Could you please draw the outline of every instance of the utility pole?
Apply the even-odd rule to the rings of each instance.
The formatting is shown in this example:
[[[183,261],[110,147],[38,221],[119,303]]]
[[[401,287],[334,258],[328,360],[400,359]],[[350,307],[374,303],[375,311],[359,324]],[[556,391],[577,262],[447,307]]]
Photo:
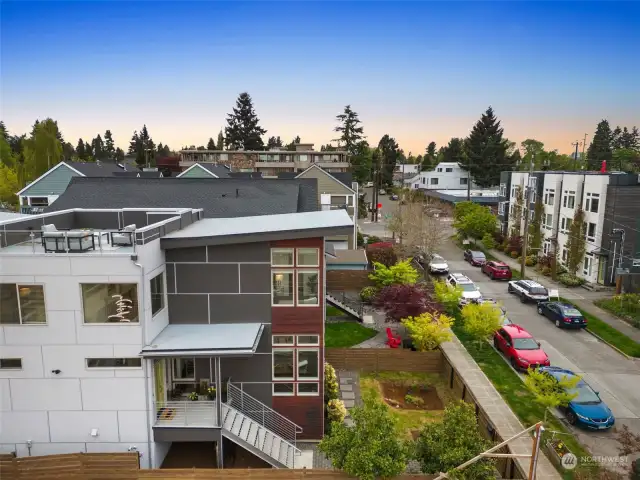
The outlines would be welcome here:
[[[584,163],[585,160],[585,151],[587,139],[588,134],[586,132],[584,135],[584,140],[582,144],[582,158],[581,158]]]
[[[471,188],[471,184],[470,165],[470,161],[467,155],[467,201],[471,201],[471,192],[470,194]]]
[[[401,181],[400,194],[398,200],[399,204],[398,209],[398,218],[400,226],[399,239],[399,243],[402,244],[402,231],[404,227],[404,220],[402,214],[402,207],[404,199],[404,168],[402,168],[402,174]],[[408,158],[411,158],[411,151]]]
[[[575,143],[572,143],[572,146],[575,146],[575,150],[573,166],[573,169],[575,172],[578,158],[578,148],[580,144],[580,143],[577,139]]]
[[[531,157],[527,182],[527,187],[524,211],[525,213],[523,238],[521,260],[521,278],[524,279],[525,275],[526,262],[528,242],[528,230],[530,213],[531,193],[532,189],[531,184],[535,156],[534,152]]]

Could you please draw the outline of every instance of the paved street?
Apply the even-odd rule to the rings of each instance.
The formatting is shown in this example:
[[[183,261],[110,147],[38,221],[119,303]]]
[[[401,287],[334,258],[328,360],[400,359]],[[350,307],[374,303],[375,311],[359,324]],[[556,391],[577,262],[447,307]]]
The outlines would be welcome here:
[[[508,294],[506,282],[491,281],[477,269],[463,260],[461,250],[451,242],[441,247],[440,252],[448,261],[452,272],[459,272],[467,275],[478,285],[484,296],[501,302],[505,307],[512,321],[523,326],[538,339],[549,356],[551,364],[570,369],[584,376],[585,380],[596,390],[611,408],[616,418],[617,425],[626,424],[633,431],[640,434],[640,362],[627,359],[585,331],[570,331],[557,329],[551,321],[537,314],[535,306],[531,304],[523,304],[515,297]],[[613,432],[591,432],[571,427],[580,440],[594,455],[618,456],[617,443],[613,438]],[[373,228],[384,229],[383,225],[362,224],[363,233],[371,233]]]

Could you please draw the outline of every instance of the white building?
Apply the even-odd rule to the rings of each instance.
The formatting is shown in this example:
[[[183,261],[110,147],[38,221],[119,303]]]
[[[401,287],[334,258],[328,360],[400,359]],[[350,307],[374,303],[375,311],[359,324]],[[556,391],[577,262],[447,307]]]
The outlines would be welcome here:
[[[434,171],[420,172],[411,178],[404,181],[405,186],[411,189],[423,189],[446,190],[467,189],[469,178],[468,172],[464,171],[458,163],[452,162],[442,162],[435,166]],[[478,188],[472,182],[471,188]]]

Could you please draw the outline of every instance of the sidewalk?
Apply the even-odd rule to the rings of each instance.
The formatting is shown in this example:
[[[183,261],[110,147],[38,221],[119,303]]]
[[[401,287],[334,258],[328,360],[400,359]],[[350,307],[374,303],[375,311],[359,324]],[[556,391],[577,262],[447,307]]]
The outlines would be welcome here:
[[[581,309],[603,321],[640,344],[640,330],[635,328],[593,304],[593,300],[600,298],[604,298],[610,296],[605,292],[590,292],[580,287],[568,288],[548,277],[544,276],[532,267],[527,267],[525,274],[528,278],[536,281],[553,289],[557,289],[561,297],[568,299]],[[487,249],[496,259],[520,271],[520,265],[518,261],[510,257],[499,251]]]

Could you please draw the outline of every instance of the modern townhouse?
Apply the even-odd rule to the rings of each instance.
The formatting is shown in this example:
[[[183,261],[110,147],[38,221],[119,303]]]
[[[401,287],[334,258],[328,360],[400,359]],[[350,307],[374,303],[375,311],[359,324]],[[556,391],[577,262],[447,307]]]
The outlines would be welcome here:
[[[426,189],[445,190],[468,189],[469,176],[468,173],[462,169],[459,163],[453,162],[441,162],[435,166],[434,171],[426,171],[420,172],[412,178],[404,180],[404,185],[411,189]],[[471,188],[477,188],[476,184],[472,183]]]
[[[348,152],[344,151],[314,151],[314,144],[306,143],[296,144],[296,151],[289,151],[278,148],[266,151],[248,151],[188,150],[180,150],[180,165],[184,170],[196,163],[215,163],[229,165],[233,171],[261,172],[264,177],[277,177],[279,173],[288,172],[302,172],[312,165],[316,165],[331,172],[347,172],[350,167]]]
[[[520,203],[532,221],[536,202],[541,202],[543,208],[541,222],[543,241],[540,254],[553,253],[554,243],[558,246],[558,258],[565,265],[568,253],[566,247],[576,210],[581,207],[584,212],[584,221],[586,252],[577,274],[591,284],[613,285],[619,273],[640,273],[640,217],[637,213],[640,202],[640,184],[638,175],[619,172],[602,173],[598,172],[570,172],[538,171],[531,174],[527,172],[502,172],[498,212],[502,232],[507,236],[513,227],[522,234],[524,226],[524,215],[514,215]],[[527,188],[531,188],[530,203],[526,209]],[[519,216],[520,226],[513,225]]]
[[[143,468],[160,467],[173,446],[190,441],[211,446],[206,455],[222,467],[226,449],[242,448],[278,469],[299,466],[298,439],[321,439],[324,430],[323,383],[325,296],[325,237],[351,233],[352,222],[345,210],[335,210],[236,218],[206,218],[200,208],[160,208],[70,209],[0,221],[0,451],[24,456],[60,453],[139,451]]]

